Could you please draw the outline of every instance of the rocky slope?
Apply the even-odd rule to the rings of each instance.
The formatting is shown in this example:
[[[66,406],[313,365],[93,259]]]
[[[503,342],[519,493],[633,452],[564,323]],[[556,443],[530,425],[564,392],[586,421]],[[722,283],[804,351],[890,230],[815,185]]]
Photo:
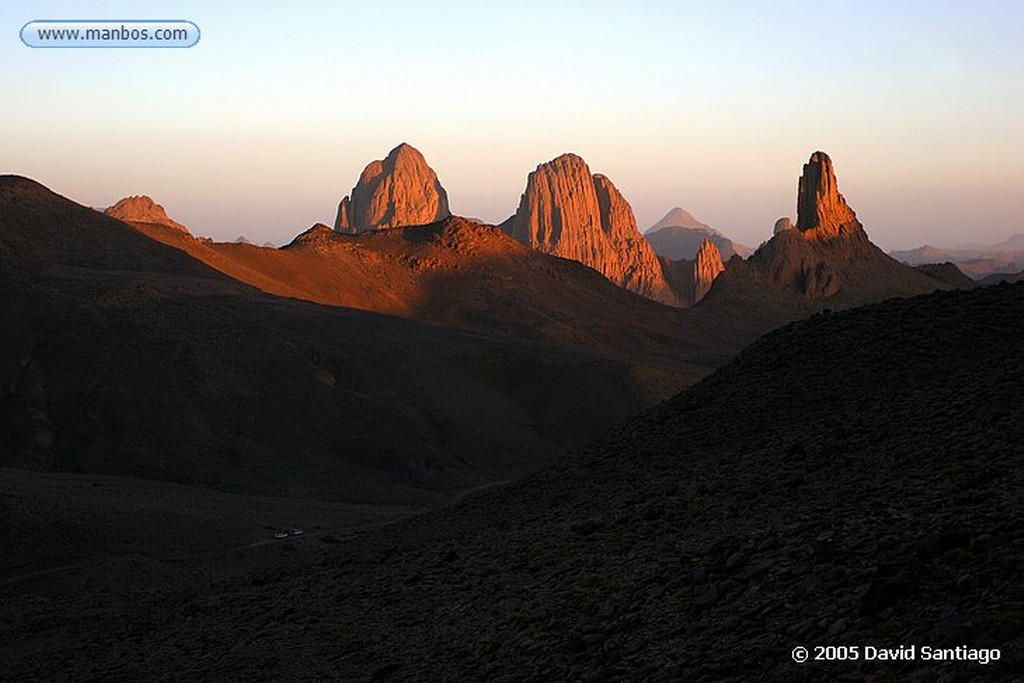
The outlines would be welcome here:
[[[451,216],[446,192],[420,152],[405,142],[395,148],[382,160],[372,161],[366,166],[354,188],[340,202],[334,227],[338,232],[355,233],[374,229],[428,224]]]
[[[657,254],[672,260],[694,259],[704,239],[711,239],[723,260],[728,261],[735,253],[745,258],[752,253],[753,249],[734,242],[719,231],[699,221],[683,209],[676,207],[671,210],[660,220],[648,229],[643,235],[649,241]]]
[[[515,214],[499,227],[523,244],[546,253],[578,261],[598,271],[614,283],[649,298],[668,304],[676,304],[677,300],[666,280],[653,249],[640,234],[631,208],[609,179],[602,175],[593,175],[584,160],[573,154],[565,154],[539,166],[528,176],[526,189]]]
[[[364,539],[321,547],[320,554],[253,575],[165,593],[138,590],[130,604],[109,593],[10,591],[0,603],[7,672],[13,679],[59,675],[239,679],[252,677],[412,681],[416,680],[885,681],[1009,681],[1024,665],[1024,528],[1019,501],[1024,497],[1024,406],[1018,395],[1024,376],[1024,284],[940,293],[812,318],[771,333],[706,380],[571,457],[517,484],[484,492],[452,508],[368,533]],[[827,646],[917,647],[917,661],[792,661],[793,648]],[[996,662],[923,661],[924,647],[1000,649]]]
[[[967,289],[975,286],[975,282],[962,271],[953,262],[943,262],[941,263],[926,263],[914,266],[915,270],[926,274],[932,277],[945,282],[957,288]]]

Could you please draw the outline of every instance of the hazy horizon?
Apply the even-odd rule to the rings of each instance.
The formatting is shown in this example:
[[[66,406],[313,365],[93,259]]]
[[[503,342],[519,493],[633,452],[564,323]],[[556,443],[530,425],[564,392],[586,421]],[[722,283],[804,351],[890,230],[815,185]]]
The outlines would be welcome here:
[[[767,239],[776,218],[795,215],[796,178],[813,150],[831,154],[841,190],[875,242],[888,249],[998,242],[1023,230],[1024,138],[1019,122],[1024,111],[1024,5],[1010,2],[974,7],[953,3],[809,3],[664,6],[658,3],[524,2],[487,6],[457,1],[424,6],[395,2],[360,5],[313,3],[298,9],[256,2],[241,11],[199,3],[41,2],[28,9],[4,4],[0,13],[9,38],[1,44],[4,130],[0,172],[26,175],[83,204],[106,207],[126,195],[147,193],[196,234],[282,243],[315,222],[332,223],[338,200],[350,191],[364,166],[404,140],[422,152],[448,191],[453,212],[498,223],[514,212],[530,170],[563,152],[575,152],[615,183],[632,205],[642,232],[676,205],[750,247]],[[153,19],[187,19],[199,25],[203,36],[194,48],[178,50],[51,50],[27,48],[16,36],[22,25],[36,19]]]

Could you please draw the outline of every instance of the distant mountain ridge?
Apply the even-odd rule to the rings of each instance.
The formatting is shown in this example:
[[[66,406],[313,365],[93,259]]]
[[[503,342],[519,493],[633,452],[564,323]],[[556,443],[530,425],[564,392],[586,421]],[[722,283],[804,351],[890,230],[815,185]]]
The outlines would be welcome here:
[[[649,241],[639,234],[631,207],[606,176],[592,173],[582,158],[569,153],[538,166],[528,177],[517,211],[499,227],[519,243],[541,252],[580,262],[621,287],[663,303],[687,308],[699,301],[744,300],[772,298],[775,302],[752,313],[762,319],[755,327],[799,315],[809,300],[834,298],[836,306],[865,303],[887,295],[920,293],[936,287],[961,286],[962,282],[949,268],[909,269],[892,260],[871,244],[856,216],[839,191],[831,161],[822,151],[813,153],[798,182],[796,223],[785,217],[776,222],[773,237],[745,262],[733,263],[732,242],[682,208],[675,207],[647,234],[655,244],[661,236],[689,239],[693,257],[677,259],[657,254]],[[359,266],[329,281],[294,271],[274,273],[288,262],[290,270],[298,263],[292,256],[276,258],[273,268],[254,262],[247,252],[210,244],[206,250],[178,234],[170,240],[209,263],[217,263],[233,275],[273,293],[403,315],[409,314],[414,288],[401,283],[418,279],[421,269],[408,270],[397,279],[379,259],[372,265],[360,257]],[[334,233],[369,232],[419,217],[425,208],[427,217],[448,213],[446,193],[420,153],[404,142],[392,150],[383,161],[370,162],[355,189],[340,207]],[[349,259],[362,252],[321,240],[339,258]],[[159,223],[136,223],[160,240],[162,231],[145,226]],[[799,299],[779,297],[780,291],[798,295]],[[473,223],[462,221],[458,230],[465,232]],[[713,283],[724,278],[717,294]],[[369,218],[355,221],[362,210]]]
[[[989,250],[996,251],[1008,251],[1016,253],[1024,253],[1024,233],[1016,233],[1001,242],[989,245],[975,243],[958,246],[953,248],[954,251],[985,251]]]
[[[1015,234],[1005,240],[991,245],[971,244],[947,248],[936,247],[928,245],[908,250],[895,250],[889,253],[893,258],[911,265],[918,265],[930,263],[951,262],[955,264],[964,272],[975,280],[982,280],[990,276],[999,277],[1018,272],[1024,269],[1024,234]]]
[[[529,176],[516,213],[499,227],[520,243],[533,249],[583,263],[618,285],[661,302],[684,307],[708,300],[762,298],[778,300],[753,314],[763,319],[757,326],[787,319],[805,309],[807,300],[836,298],[835,305],[865,303],[890,294],[927,292],[934,287],[962,286],[950,269],[908,269],[882,254],[868,239],[854,213],[839,192],[830,158],[817,151],[804,167],[798,186],[796,224],[786,217],[776,222],[774,235],[747,263],[721,269],[730,262],[733,243],[680,207],[670,210],[648,235],[656,244],[660,236],[684,237],[692,243],[693,257],[677,259],[656,254],[649,242],[638,233],[631,207],[607,177],[593,173],[580,157],[568,153],[539,166]],[[416,300],[407,286],[394,287],[409,277],[370,273],[383,267],[383,261],[368,269],[365,262],[330,284],[318,277],[316,286],[303,274],[273,274],[263,265],[238,261],[247,251],[233,251],[227,271],[274,293],[407,315],[409,302]],[[369,193],[378,203],[364,202],[363,207],[374,207],[385,220],[369,222],[383,228],[398,216],[418,217],[424,195],[397,190],[404,187],[440,187],[419,151],[404,143],[392,150],[383,161],[371,162],[351,197]],[[177,236],[174,240],[209,263],[227,264],[228,249],[211,245],[215,255]],[[340,208],[335,232],[359,230],[350,223],[360,202],[347,198]],[[427,202],[428,216],[447,212],[447,195],[441,187]],[[339,249],[340,243],[330,247],[337,257],[347,259],[360,252]],[[732,294],[715,293],[713,281],[725,277],[720,289]],[[771,292],[798,294],[801,300],[781,298]],[[764,278],[772,285],[766,289],[756,283]],[[283,257],[275,269],[294,259]],[[704,245],[706,241],[715,247],[713,255]]]

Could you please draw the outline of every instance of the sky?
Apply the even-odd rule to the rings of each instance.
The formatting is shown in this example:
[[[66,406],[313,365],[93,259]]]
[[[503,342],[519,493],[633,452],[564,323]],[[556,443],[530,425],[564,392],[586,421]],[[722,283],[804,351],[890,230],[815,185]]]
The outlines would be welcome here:
[[[282,244],[317,221],[332,224],[339,199],[350,191],[364,166],[404,141],[419,149],[447,188],[453,212],[498,223],[514,212],[530,170],[563,152],[575,152],[614,182],[633,207],[642,231],[676,205],[751,247],[769,238],[776,218],[794,215],[797,181],[803,163],[819,148],[832,157],[841,190],[874,241],[887,249],[997,242],[1024,229],[1024,1],[705,2],[558,0],[393,2],[119,2],[0,2],[0,172],[26,175],[83,204],[106,207],[127,194],[149,194],[195,234]],[[32,49],[18,39],[25,22],[46,19],[185,19],[203,31],[198,44],[188,49]]]

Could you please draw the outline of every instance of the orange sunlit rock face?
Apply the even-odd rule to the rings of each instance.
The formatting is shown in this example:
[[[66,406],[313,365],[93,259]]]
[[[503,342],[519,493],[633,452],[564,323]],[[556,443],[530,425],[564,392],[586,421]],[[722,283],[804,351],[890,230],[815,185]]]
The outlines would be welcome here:
[[[675,305],[678,299],[670,289],[652,247],[639,233],[632,208],[606,176],[593,174],[583,159],[573,154],[564,154],[551,161],[540,165],[530,174],[516,213],[500,227],[523,244],[543,252],[584,263],[620,286],[660,302]]]
[[[421,153],[410,145],[403,143],[392,150],[385,159],[374,161],[367,165],[349,196],[344,197],[340,203],[334,227],[338,232],[355,233],[374,229],[428,224],[450,217],[447,193]]]
[[[831,160],[825,152],[817,151],[811,155],[809,162],[803,166],[803,171],[798,184],[798,218],[796,228],[810,238],[832,238],[852,232],[860,225],[853,210],[849,207],[839,191]]]
[[[137,195],[123,198],[103,212],[108,216],[126,222],[145,223],[161,225],[187,232],[185,227],[169,218],[164,208],[148,196],[144,195]]]
[[[693,264],[693,274],[694,288],[693,299],[694,303],[701,300],[708,291],[717,276],[725,269],[718,249],[710,239],[705,238],[697,254]]]

